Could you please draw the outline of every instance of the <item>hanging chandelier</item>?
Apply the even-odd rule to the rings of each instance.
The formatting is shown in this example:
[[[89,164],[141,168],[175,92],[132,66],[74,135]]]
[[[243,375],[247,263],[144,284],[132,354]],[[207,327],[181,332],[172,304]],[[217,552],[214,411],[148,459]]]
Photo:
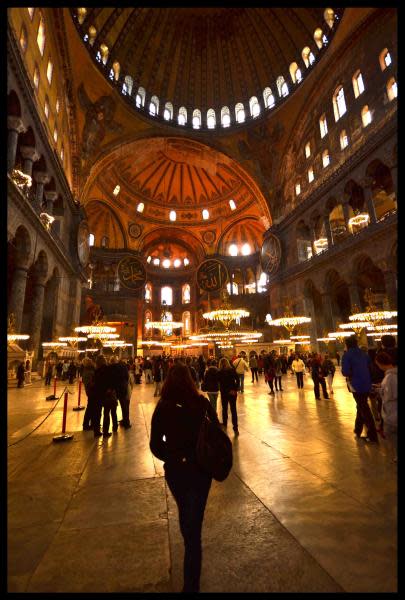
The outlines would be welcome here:
[[[328,333],[329,340],[330,339],[336,339],[340,342],[341,342],[346,338],[355,335],[353,331],[349,331],[339,330],[341,331],[332,332]]]
[[[398,326],[397,324],[392,324],[376,325],[372,325],[368,324],[367,326],[367,330],[370,331],[377,331],[381,332],[386,331],[396,331]]]
[[[294,316],[290,311],[286,311],[283,318],[272,319],[270,314],[266,315],[266,321],[269,325],[276,326],[282,326],[286,328],[290,335],[298,325],[311,322],[311,318],[303,316]]]
[[[273,341],[274,344],[280,344],[284,345],[291,344],[291,339],[278,339]]]
[[[334,337],[331,335],[328,337],[323,337],[317,338],[317,341],[328,342],[336,340],[336,337]]]
[[[310,335],[296,335],[294,336],[290,336],[290,340],[303,340],[310,339]]]
[[[31,337],[27,334],[19,334],[15,333],[15,316],[12,312],[9,316],[8,320],[7,331],[7,343],[9,344],[22,340],[26,340],[30,338]]]
[[[54,342],[44,342],[40,345],[45,348],[52,348],[56,350],[56,349],[66,347],[69,345],[65,342],[56,341]]]
[[[229,295],[225,289],[222,293],[222,307],[218,309],[207,312],[203,314],[203,318],[207,319],[211,321],[216,321],[221,322],[224,326],[227,331],[231,323],[235,321],[237,325],[240,325],[240,319],[250,316],[250,312],[242,308],[233,308],[229,301]]]
[[[161,313],[161,317],[160,321],[149,321],[144,325],[148,329],[159,329],[162,333],[162,335],[166,335],[174,329],[182,328],[184,326],[183,322],[177,321],[172,321],[171,314],[166,311],[167,306],[165,300],[162,303],[163,308]]]
[[[76,349],[79,342],[86,342],[88,338],[87,337],[73,336],[68,336],[64,337],[59,337],[58,340],[62,342],[67,342],[72,348]]]
[[[385,320],[388,320],[398,315],[397,311],[378,310],[374,304],[373,295],[371,289],[367,289],[364,295],[366,302],[367,300],[366,312],[361,313],[359,312],[349,316],[350,321],[362,322],[364,321],[373,326],[382,325]]]
[[[369,321],[356,321],[349,323],[345,323],[339,324],[339,328],[344,330],[347,329],[352,330],[358,335],[359,335],[361,331],[369,325]]]
[[[126,342],[123,340],[115,339],[111,339],[104,342],[103,343],[103,348],[106,347],[111,347],[114,352],[117,348],[121,348],[126,346]]]

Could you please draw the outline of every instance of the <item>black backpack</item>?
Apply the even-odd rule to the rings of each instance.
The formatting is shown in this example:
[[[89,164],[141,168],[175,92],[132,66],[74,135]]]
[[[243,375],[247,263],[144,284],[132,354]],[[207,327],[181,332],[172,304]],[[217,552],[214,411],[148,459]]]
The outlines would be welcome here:
[[[197,440],[196,451],[196,457],[198,465],[213,478],[218,481],[224,481],[227,477],[232,467],[233,456],[232,453],[232,443],[227,435],[218,424],[211,421],[205,411]]]

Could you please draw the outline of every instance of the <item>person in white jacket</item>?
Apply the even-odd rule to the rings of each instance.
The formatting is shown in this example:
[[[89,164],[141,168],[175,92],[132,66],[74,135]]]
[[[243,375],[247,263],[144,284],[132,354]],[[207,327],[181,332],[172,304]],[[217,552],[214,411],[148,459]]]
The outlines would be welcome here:
[[[244,394],[244,385],[245,371],[249,371],[249,367],[247,363],[244,359],[242,355],[240,354],[233,362],[233,367],[234,367],[239,378],[239,382],[240,392]]]
[[[305,364],[301,358],[297,355],[295,355],[295,357],[292,363],[291,367],[294,372],[295,372],[297,380],[297,385],[300,390],[304,387],[303,379],[303,375],[305,370]]]
[[[375,360],[377,366],[386,373],[381,383],[382,413],[384,421],[383,429],[385,437],[389,445],[394,462],[397,462],[397,424],[398,420],[397,409],[397,367],[392,364],[392,357],[386,352],[382,351],[377,353]]]

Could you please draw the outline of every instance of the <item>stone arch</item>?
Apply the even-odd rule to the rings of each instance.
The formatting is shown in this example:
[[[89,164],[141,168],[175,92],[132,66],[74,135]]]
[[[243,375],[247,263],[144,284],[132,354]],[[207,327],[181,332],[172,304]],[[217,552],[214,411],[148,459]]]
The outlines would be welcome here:
[[[87,203],[85,209],[89,225],[90,232],[95,235],[95,245],[99,246],[101,242],[101,238],[106,235],[110,241],[110,248],[117,249],[128,247],[126,231],[116,210],[106,202],[97,198],[92,198]]]
[[[330,269],[325,273],[324,284],[324,288],[327,295],[327,301],[329,302],[329,306],[331,321],[334,327],[336,328],[339,322],[347,322],[348,318],[351,313],[351,305],[349,288],[347,282],[336,269]]]
[[[382,271],[375,263],[368,254],[363,253],[355,258],[353,265],[353,279],[358,288],[360,297],[361,309],[365,311],[367,304],[367,300],[365,296],[368,290],[370,290],[374,296],[374,300],[377,306],[382,307],[386,290],[384,275]]]
[[[27,268],[32,249],[31,238],[29,233],[27,229],[22,225],[20,225],[15,232],[14,237],[12,244],[15,250],[16,265]]]
[[[54,267],[51,275],[48,279],[45,286],[44,307],[43,318],[41,330],[41,341],[51,341],[55,336],[56,331],[57,311],[61,276],[58,268]]]
[[[346,184],[344,188],[344,192],[347,198],[348,202],[352,209],[355,214],[359,213],[364,209],[365,201],[363,188],[359,184],[353,180],[349,180]]]
[[[377,218],[378,220],[388,213],[396,210],[397,206],[395,190],[394,184],[390,168],[379,159],[375,159],[366,167],[366,176],[371,179],[371,192]]]
[[[17,117],[21,118],[21,104],[19,98],[17,94],[14,90],[10,90],[7,100],[7,115],[10,116]]]

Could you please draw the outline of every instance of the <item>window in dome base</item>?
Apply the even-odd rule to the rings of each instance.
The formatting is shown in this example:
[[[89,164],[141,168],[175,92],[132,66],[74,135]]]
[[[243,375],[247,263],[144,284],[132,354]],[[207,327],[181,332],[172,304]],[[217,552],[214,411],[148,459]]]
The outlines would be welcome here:
[[[209,109],[207,112],[207,127],[210,129],[214,129],[216,126],[216,121],[215,112],[213,109]]]
[[[156,97],[158,96],[152,96],[151,101],[149,107],[149,111],[150,115],[155,116],[158,114],[159,108],[159,99]]]
[[[209,218],[209,211],[206,209],[205,208],[202,212],[202,216],[204,220],[208,220]]]
[[[308,181],[311,183],[314,179],[314,172],[312,166],[308,171]]]
[[[181,260],[179,259],[175,259],[174,262],[174,266],[175,268],[179,268],[181,265]]]
[[[346,106],[343,86],[339,86],[335,92],[333,96],[333,105],[334,111],[335,121],[338,121],[346,112]]]
[[[387,94],[389,101],[391,101],[396,98],[397,98],[397,84],[396,79],[392,78],[387,82]]]
[[[392,61],[391,56],[387,48],[385,48],[380,54],[379,59],[381,70],[383,71],[392,64]]]
[[[171,212],[170,210],[169,217],[170,221],[176,221],[177,215],[176,216],[176,211],[172,210]]]
[[[311,147],[310,142],[307,142],[305,146],[305,156],[306,158],[310,157],[311,153]]]
[[[355,99],[365,91],[365,88],[361,72],[358,69],[353,76],[352,81],[354,91]]]
[[[327,122],[325,114],[320,117],[319,123],[320,127],[321,138],[323,138],[328,132]]]
[[[159,258],[155,258],[153,259],[153,263],[155,266],[159,266],[160,262],[160,259]]]
[[[229,247],[229,254],[232,256],[237,256],[238,254],[238,248],[236,244],[231,244]]]
[[[186,124],[187,120],[187,111],[185,107],[180,107],[178,115],[178,124],[183,126]]]
[[[38,28],[37,39],[37,43],[41,54],[43,57],[46,38],[45,37],[45,27],[44,20],[42,14],[40,14],[40,20]]]
[[[251,97],[249,102],[250,108],[250,113],[253,118],[254,118],[260,115],[260,106],[256,96]]]
[[[229,127],[231,122],[230,115],[230,111],[228,107],[227,106],[223,106],[221,110],[221,125],[224,127]]]
[[[243,123],[245,120],[245,112],[244,107],[242,103],[237,103],[235,107],[235,114],[237,123]]]
[[[116,196],[119,194],[120,190],[120,185],[116,185],[113,191],[113,195]]]
[[[296,184],[295,188],[296,196],[299,196],[301,192],[301,187],[299,183],[297,184]]]
[[[232,199],[229,200],[229,205],[232,211],[236,209],[236,205],[234,200]]]
[[[326,148],[322,154],[322,163],[324,168],[328,166],[330,163],[330,159],[329,152]]]
[[[142,213],[144,210],[144,204],[145,203],[141,202],[137,205],[137,212],[138,212]]]
[[[144,106],[146,93],[144,88],[143,87],[139,87],[135,98],[135,102],[137,107],[140,108]]]
[[[349,144],[348,136],[347,135],[346,130],[343,130],[340,135],[340,144],[341,150],[345,149]]]
[[[270,108],[274,107],[275,103],[274,95],[269,87],[266,87],[263,92],[263,94],[264,104],[266,108]]]
[[[192,122],[192,124],[193,128],[198,129],[201,127],[201,113],[199,109],[195,109],[193,113]]]
[[[95,238],[94,234],[90,233],[89,236],[89,246],[94,246],[95,242]]]
[[[250,244],[246,243],[244,243],[241,249],[242,255],[246,256],[251,254],[251,249]]]
[[[365,105],[362,110],[361,112],[362,122],[364,127],[368,126],[371,123],[372,119],[371,113],[367,105]]]
[[[169,102],[168,101],[165,105],[163,116],[165,120],[172,120],[173,116],[173,105]]]
[[[167,269],[168,267],[169,269],[171,265],[171,261],[168,259],[164,259],[162,263],[162,266]]]
[[[189,260],[187,257],[183,259],[183,262],[185,266],[188,266],[190,261]]]

